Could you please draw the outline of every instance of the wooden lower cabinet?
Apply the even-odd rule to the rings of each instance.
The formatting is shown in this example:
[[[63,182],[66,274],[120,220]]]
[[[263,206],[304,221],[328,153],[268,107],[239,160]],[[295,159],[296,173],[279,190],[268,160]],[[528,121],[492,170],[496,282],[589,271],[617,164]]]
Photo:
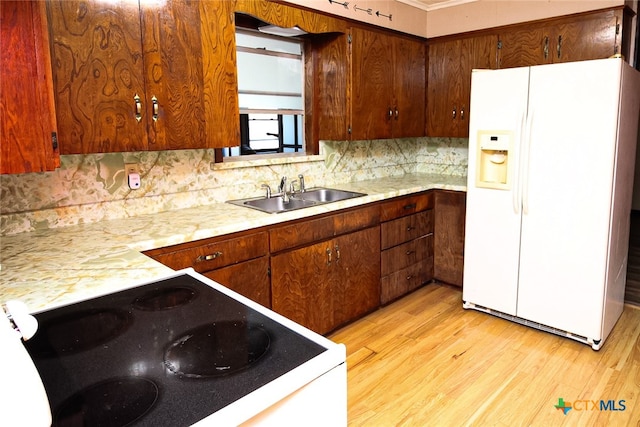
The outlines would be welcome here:
[[[439,191],[435,193],[434,248],[434,279],[461,287],[463,283],[464,249],[466,208],[466,193],[453,191]]]
[[[380,271],[380,238],[379,227],[372,227],[347,234],[325,241],[275,255],[271,259],[272,306],[273,310],[318,333],[324,334],[374,309],[379,305],[380,293],[379,283]]]

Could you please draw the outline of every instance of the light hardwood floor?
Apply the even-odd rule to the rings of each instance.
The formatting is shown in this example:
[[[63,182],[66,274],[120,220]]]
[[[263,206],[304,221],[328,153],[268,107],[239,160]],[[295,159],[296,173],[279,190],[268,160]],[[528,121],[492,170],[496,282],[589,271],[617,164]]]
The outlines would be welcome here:
[[[460,289],[435,283],[427,285],[408,296],[328,336],[334,341],[343,343],[347,346],[348,382],[348,410],[349,426],[550,426],[640,426],[640,309],[627,304],[619,321],[601,350],[595,351],[585,344],[529,328],[482,313],[462,309]],[[623,409],[619,401],[624,400],[625,410],[594,410],[592,400],[600,406],[600,400],[615,401],[615,409]],[[556,408],[560,397],[574,406],[566,415]]]

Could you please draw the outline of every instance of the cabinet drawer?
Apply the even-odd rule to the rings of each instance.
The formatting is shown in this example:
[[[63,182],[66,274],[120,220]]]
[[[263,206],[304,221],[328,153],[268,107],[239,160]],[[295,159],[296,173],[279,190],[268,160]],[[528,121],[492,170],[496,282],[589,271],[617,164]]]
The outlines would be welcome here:
[[[419,262],[381,278],[381,291],[380,300],[383,305],[415,289],[433,278],[433,265],[427,262]]]
[[[400,270],[418,262],[423,261],[433,264],[433,235],[427,235],[409,242],[386,250],[381,252],[381,275],[385,276],[394,272]]]
[[[207,243],[198,246],[181,249],[179,244],[173,251],[168,248],[162,249],[162,253],[154,253],[157,251],[150,251],[146,254],[165,265],[177,270],[182,268],[193,267],[196,271],[201,272],[212,270],[263,256],[268,254],[268,239],[266,231],[255,234]]]
[[[309,219],[298,221],[270,230],[270,247],[272,253],[313,243],[331,238],[340,235],[378,225],[379,221],[379,205],[361,207],[330,215],[314,219]]]
[[[430,209],[416,214],[399,218],[395,220],[389,221],[381,224],[381,247],[383,250],[414,239],[424,235],[433,233],[433,225],[434,221],[433,210]]]
[[[433,208],[434,204],[432,192],[428,192],[407,196],[397,198],[381,204],[380,215],[380,221],[387,221]]]

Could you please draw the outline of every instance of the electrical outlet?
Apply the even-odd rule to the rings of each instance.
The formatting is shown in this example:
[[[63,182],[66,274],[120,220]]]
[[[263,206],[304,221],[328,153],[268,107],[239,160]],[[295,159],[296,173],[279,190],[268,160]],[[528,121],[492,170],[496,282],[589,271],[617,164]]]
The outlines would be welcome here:
[[[125,174],[127,179],[127,183],[130,189],[135,190],[140,188],[141,184],[141,177],[138,163],[125,163]]]

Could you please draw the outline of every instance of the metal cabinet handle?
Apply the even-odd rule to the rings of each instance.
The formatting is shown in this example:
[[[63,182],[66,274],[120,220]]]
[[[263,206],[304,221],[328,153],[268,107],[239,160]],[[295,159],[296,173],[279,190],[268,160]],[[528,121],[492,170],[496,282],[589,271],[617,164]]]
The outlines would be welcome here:
[[[159,106],[157,98],[154,95],[151,99],[152,103],[152,117],[154,122],[158,120],[159,114]]]
[[[330,265],[332,262],[332,252],[330,248],[328,248],[327,250],[326,248],[327,260],[327,265]]]
[[[399,111],[396,107],[395,112],[395,119],[397,120],[399,116]]]
[[[406,229],[406,231],[410,232],[411,231],[415,229],[416,228],[412,226],[408,226]]]
[[[134,98],[135,112],[135,117],[138,122],[140,122],[142,118],[142,106],[141,99],[138,94],[135,94],[133,100]]]
[[[558,36],[557,51],[557,58],[559,59],[561,58],[562,40],[562,35],[560,35]]]
[[[198,262],[208,261],[216,259],[223,255],[223,253],[219,251],[217,251],[212,254],[198,256],[196,260]]]
[[[461,108],[460,113],[460,119],[463,120],[464,120],[464,108]]]
[[[340,250],[338,245],[336,243],[335,247],[336,255],[336,261],[337,263],[340,259]]]
[[[406,255],[409,256],[415,253],[415,251],[411,250],[407,251],[406,250]]]
[[[549,48],[549,37],[547,36],[546,35],[544,40],[543,55],[546,60],[548,58]]]
[[[454,107],[452,111],[452,120],[455,120],[456,118],[457,113],[457,109],[454,105]]]
[[[393,116],[393,112],[392,108],[389,108],[388,111],[388,117],[390,120]]]
[[[413,277],[412,275],[408,275],[407,277],[406,275],[406,280],[408,281],[412,279]]]

